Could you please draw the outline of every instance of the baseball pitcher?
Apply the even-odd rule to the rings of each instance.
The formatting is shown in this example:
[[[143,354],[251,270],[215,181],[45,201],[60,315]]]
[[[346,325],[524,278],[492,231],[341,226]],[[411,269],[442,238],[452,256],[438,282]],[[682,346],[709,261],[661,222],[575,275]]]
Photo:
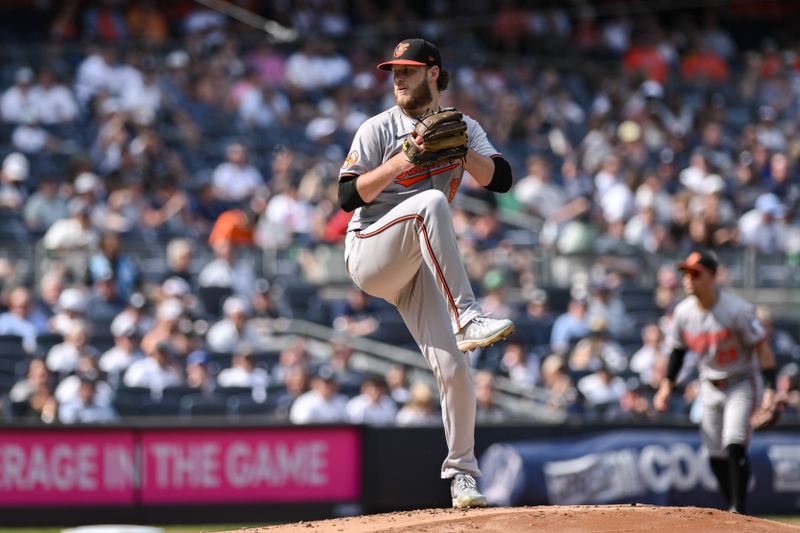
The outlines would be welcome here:
[[[377,66],[392,73],[396,106],[367,120],[358,130],[339,174],[339,202],[345,211],[355,211],[346,235],[345,260],[347,271],[358,287],[395,305],[435,375],[439,389],[448,454],[442,466],[441,477],[450,480],[453,507],[485,507],[486,500],[477,489],[474,477],[480,475],[474,452],[474,432],[476,409],[475,391],[464,352],[491,345],[513,333],[513,322],[485,317],[475,299],[459,253],[449,208],[465,170],[481,185],[494,192],[508,192],[512,183],[511,168],[489,141],[480,124],[452,108],[440,109],[439,94],[448,86],[448,73],[442,67],[440,52],[434,44],[418,38],[402,40],[394,49],[393,57]]]
[[[719,288],[716,283],[718,263],[714,256],[705,252],[694,252],[676,266],[683,272],[683,284],[688,296],[675,307],[673,318],[673,328],[669,338],[672,347],[667,374],[654,398],[654,406],[659,410],[664,411],[683,362],[685,353],[690,350],[697,355],[701,388],[702,415],[701,428],[702,440],[708,451],[710,466],[718,482],[719,490],[732,512],[744,513],[747,488],[750,473],[747,452],[751,431],[751,415],[755,412],[758,396],[756,374],[760,366],[764,384],[762,403],[764,409],[773,409],[775,404],[775,358],[768,342],[765,329],[756,316],[754,306],[726,290]]]

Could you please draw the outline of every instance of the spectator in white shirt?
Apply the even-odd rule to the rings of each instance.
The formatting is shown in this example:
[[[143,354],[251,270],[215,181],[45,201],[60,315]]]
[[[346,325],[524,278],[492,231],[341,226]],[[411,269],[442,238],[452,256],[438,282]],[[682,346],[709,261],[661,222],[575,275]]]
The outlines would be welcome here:
[[[75,199],[69,203],[70,217],[56,222],[51,226],[45,234],[42,241],[46,249],[50,251],[89,251],[99,243],[99,236],[91,221],[91,207],[81,199]]]
[[[361,393],[348,401],[346,408],[350,422],[358,424],[367,424],[384,425],[393,424],[397,413],[397,407],[390,397],[386,393],[386,386],[382,379],[375,376],[365,378],[361,386]]]
[[[649,383],[651,380],[652,369],[654,362],[658,357],[667,355],[668,351],[664,343],[664,335],[656,322],[645,326],[642,330],[641,334],[643,343],[642,347],[633,354],[630,361],[630,369],[638,374],[641,383]]]
[[[526,207],[531,214],[544,218],[549,218],[566,203],[566,194],[561,188],[551,182],[551,172],[550,165],[542,155],[533,155],[527,161],[528,174],[516,183],[513,193],[516,199]]]
[[[55,373],[68,374],[74,372],[78,367],[79,360],[82,355],[87,355],[92,357],[96,357],[100,354],[96,349],[88,344],[88,327],[86,323],[82,321],[77,321],[67,333],[63,342],[52,347],[49,352],[46,359],[48,369]]]
[[[291,423],[298,424],[348,422],[347,403],[347,397],[338,393],[338,385],[335,372],[330,367],[322,365],[311,381],[311,389],[297,398],[291,407],[289,416]]]
[[[59,83],[53,71],[46,67],[39,71],[38,84],[31,89],[32,98],[36,111],[36,118],[39,123],[48,125],[70,123],[78,117],[79,112],[76,100],[71,90],[64,85]]]
[[[95,381],[89,378],[83,378],[80,382],[79,391],[79,396],[76,400],[63,404],[59,407],[58,416],[60,422],[65,424],[82,423],[109,423],[117,420],[117,415],[113,408],[107,404],[104,405],[98,402],[96,391],[97,389]]]
[[[32,119],[36,119],[36,106],[35,95],[32,84],[34,80],[34,71],[28,67],[18,69],[15,75],[15,84],[4,92],[0,98],[0,110],[3,122],[14,124],[25,123]]]
[[[243,297],[239,296],[232,296],[225,299],[222,310],[224,318],[212,326],[209,330],[206,336],[206,341],[210,350],[216,352],[232,352],[238,344],[244,340],[248,308],[247,300]]]
[[[114,337],[115,345],[101,356],[99,360],[99,368],[108,375],[113,384],[118,384],[122,375],[133,362],[144,357],[143,353],[139,350],[137,338],[137,327],[136,322],[132,315],[127,313],[121,313],[111,322],[110,331]]]
[[[79,398],[79,391],[82,379],[89,379],[95,382],[96,391],[95,394],[95,400],[97,404],[104,405],[110,405],[112,401],[114,392],[110,385],[101,379],[101,373],[98,365],[97,352],[89,353],[85,352],[80,354],[75,374],[66,377],[62,379],[54,391],[54,395],[59,404],[63,404],[73,402]]]
[[[183,380],[181,370],[174,357],[171,346],[166,342],[159,342],[151,354],[144,358],[133,362],[125,373],[123,381],[127,387],[146,387],[159,392],[168,387],[180,386]]]
[[[200,287],[222,287],[231,288],[235,294],[248,295],[252,293],[256,278],[253,264],[245,260],[236,258],[235,246],[225,241],[212,246],[215,258],[203,267],[198,276],[198,283]]]
[[[58,297],[58,301],[56,307],[57,312],[50,320],[50,327],[53,332],[65,336],[77,325],[83,325],[87,310],[87,297],[82,290],[78,288],[71,287],[62,290]]]
[[[218,198],[224,200],[240,201],[249,197],[260,187],[264,184],[263,177],[256,167],[247,163],[247,152],[244,146],[238,143],[229,145],[226,152],[227,161],[217,166],[213,173],[213,185]]]
[[[118,88],[118,81],[115,66],[117,59],[116,54],[112,47],[107,47],[89,56],[79,65],[76,73],[75,92],[80,103],[85,106],[93,96],[101,92],[105,92],[115,96]]]
[[[216,379],[219,386],[224,388],[231,387],[248,387],[252,389],[254,400],[259,401],[259,398],[266,398],[266,390],[270,381],[269,376],[266,370],[256,366],[255,358],[253,352],[246,346],[241,346],[234,354],[232,360],[232,366],[221,371]]]

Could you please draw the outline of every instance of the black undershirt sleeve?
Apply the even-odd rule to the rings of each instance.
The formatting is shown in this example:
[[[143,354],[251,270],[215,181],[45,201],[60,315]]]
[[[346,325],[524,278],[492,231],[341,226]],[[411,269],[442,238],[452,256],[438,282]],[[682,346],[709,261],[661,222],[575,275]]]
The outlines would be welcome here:
[[[362,206],[366,205],[366,203],[360,196],[356,188],[357,175],[343,175],[339,183],[338,194],[340,207],[346,212],[350,212]]]
[[[683,364],[686,351],[685,349],[675,348],[670,354],[668,364],[666,378],[674,384],[677,378]]]
[[[492,157],[495,167],[492,179],[489,184],[484,187],[493,192],[504,193],[509,191],[512,185],[512,174],[510,164],[500,155]]]

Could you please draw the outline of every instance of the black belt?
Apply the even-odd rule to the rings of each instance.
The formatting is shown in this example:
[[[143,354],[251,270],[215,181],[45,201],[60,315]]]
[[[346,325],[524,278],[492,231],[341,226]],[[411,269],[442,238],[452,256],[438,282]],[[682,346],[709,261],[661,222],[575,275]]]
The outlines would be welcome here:
[[[723,391],[727,389],[748,379],[748,375],[740,375],[732,377],[714,380],[710,379],[708,380],[713,386],[719,390]]]

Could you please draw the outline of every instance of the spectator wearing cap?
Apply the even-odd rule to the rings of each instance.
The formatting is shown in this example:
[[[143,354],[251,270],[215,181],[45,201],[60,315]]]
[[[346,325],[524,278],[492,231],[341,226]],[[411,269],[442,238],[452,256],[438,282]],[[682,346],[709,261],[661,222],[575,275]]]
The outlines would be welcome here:
[[[59,220],[66,218],[69,214],[67,200],[59,191],[59,185],[52,175],[45,175],[39,182],[37,189],[26,201],[23,212],[23,218],[29,230],[38,234],[43,233]]]
[[[14,78],[14,85],[5,91],[0,98],[0,112],[4,123],[17,124],[26,122],[32,118],[36,118],[36,107],[35,94],[33,90],[34,72],[30,67],[22,67],[16,71]]]
[[[142,358],[143,354],[138,347],[138,333],[135,319],[129,313],[121,313],[112,321],[110,329],[114,339],[114,346],[99,357],[99,369],[108,375],[111,383],[116,386],[121,381],[121,377],[130,365],[135,361]]]
[[[585,299],[573,297],[568,305],[567,311],[557,317],[554,323],[550,340],[551,349],[555,352],[561,354],[567,352],[574,343],[588,334],[589,330],[586,315],[586,310],[587,304]]]
[[[217,383],[221,388],[236,387],[252,388],[253,399],[257,401],[261,401],[265,398],[270,381],[269,375],[265,369],[256,366],[255,355],[252,350],[248,345],[240,345],[234,352],[230,368],[223,369],[219,374],[217,378]]]
[[[126,299],[136,290],[140,281],[140,270],[135,260],[121,250],[120,237],[115,233],[106,233],[101,237],[98,252],[91,257],[89,264],[89,272],[93,281],[110,275],[116,282],[117,291],[121,298]]]
[[[60,404],[70,403],[78,398],[80,383],[82,379],[89,379],[95,382],[96,390],[95,401],[101,405],[110,405],[113,398],[114,392],[111,386],[104,380],[105,375],[99,370],[97,352],[89,353],[84,351],[80,356],[74,374],[64,377],[58,384],[54,392],[54,396]]]
[[[129,318],[135,324],[137,337],[141,338],[149,332],[155,327],[155,321],[149,310],[149,303],[147,298],[140,292],[135,292],[129,297],[126,308],[114,319],[124,316]]]
[[[0,335],[15,335],[22,338],[24,350],[29,353],[33,353],[36,349],[37,328],[28,318],[32,312],[32,297],[29,290],[24,287],[17,287],[12,290],[8,297],[8,305],[9,309],[7,312],[0,314]]]
[[[161,295],[163,299],[168,299],[173,298],[178,300],[183,306],[184,310],[190,313],[196,309],[198,305],[197,299],[193,293],[190,285],[182,277],[174,276],[164,280],[161,285]]]
[[[186,374],[185,379],[186,386],[194,390],[199,394],[203,396],[212,396],[216,388],[216,383],[209,371],[210,356],[205,350],[194,350],[187,356],[185,370]]]
[[[123,382],[127,387],[145,387],[159,393],[166,388],[179,386],[183,383],[181,367],[178,363],[172,346],[167,342],[159,342],[146,357],[133,361],[125,372]]]
[[[754,209],[747,212],[739,219],[738,226],[740,233],[741,244],[749,248],[755,249],[758,253],[768,255],[782,252],[785,248],[786,226],[784,220],[786,210],[778,197],[771,193],[765,193],[758,197]]]
[[[77,398],[61,405],[58,410],[58,421],[64,424],[85,423],[109,423],[117,421],[117,414],[110,404],[103,404],[98,401],[97,382],[90,378],[85,377],[80,379]]]
[[[338,384],[336,378],[336,374],[333,369],[326,365],[321,365],[311,380],[311,389],[297,398],[292,405],[289,414],[290,421],[294,424],[335,423],[348,421],[347,404],[347,397],[338,393]]]
[[[248,156],[246,148],[241,143],[232,143],[226,150],[226,161],[218,165],[213,173],[212,179],[216,195],[219,199],[229,201],[241,201],[253,195],[264,183],[263,177],[257,168],[247,162]]]
[[[569,368],[574,371],[596,370],[603,366],[615,374],[622,372],[628,367],[628,361],[625,353],[618,343],[610,338],[610,333],[606,324],[602,318],[595,318],[590,325],[590,330],[587,336],[579,341],[569,355]]]
[[[84,321],[86,317],[87,307],[87,297],[81,289],[74,287],[63,289],[58,297],[56,308],[56,313],[50,320],[50,329],[54,332],[66,336],[75,324],[85,325]]]
[[[535,289],[531,292],[520,323],[524,324],[528,334],[534,347],[545,347],[549,346],[551,336],[555,318],[549,309],[547,293],[541,289]]]
[[[21,153],[17,152],[13,152],[5,157],[0,168],[0,208],[7,208],[15,210],[21,209],[27,198],[27,193],[23,183],[28,178],[29,169],[29,165],[27,157]]]
[[[169,298],[162,301],[157,308],[155,318],[155,323],[150,331],[145,334],[141,343],[141,347],[145,354],[151,355],[160,343],[167,343],[176,352],[180,354],[188,354],[190,343],[188,338],[179,328],[180,321],[184,314],[185,310],[179,299]]]
[[[215,352],[229,353],[233,351],[238,344],[245,341],[250,340],[246,326],[247,322],[248,306],[247,300],[243,297],[239,296],[231,296],[226,299],[223,304],[223,319],[211,326],[206,336],[206,341],[209,349]]]
[[[82,355],[86,355],[90,357],[96,358],[99,354],[98,350],[88,344],[89,336],[89,328],[85,321],[76,321],[72,326],[70,330],[65,333],[64,342],[57,344],[51,348],[47,355],[46,361],[49,370],[64,375],[74,372],[78,367],[79,360]]]
[[[393,424],[397,413],[397,407],[386,391],[386,384],[380,376],[369,376],[364,379],[360,389],[360,394],[350,399],[347,403],[346,408],[348,416],[350,422],[356,424],[385,425]]]
[[[59,81],[53,69],[46,66],[39,70],[37,84],[30,90],[32,102],[35,107],[35,115],[40,123],[48,125],[68,124],[73,122],[78,118],[79,112],[77,102],[71,90]]]

